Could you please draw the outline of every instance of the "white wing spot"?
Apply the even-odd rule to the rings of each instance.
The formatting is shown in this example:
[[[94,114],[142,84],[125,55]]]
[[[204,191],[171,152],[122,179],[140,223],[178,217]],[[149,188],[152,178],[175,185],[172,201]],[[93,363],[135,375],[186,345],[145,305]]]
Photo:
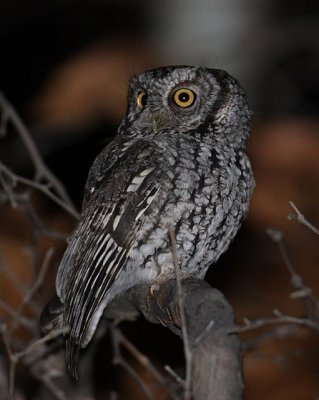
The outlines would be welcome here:
[[[147,206],[140,211],[137,215],[135,219],[136,222],[138,219],[139,219],[149,206],[148,204]]]
[[[145,176],[149,175],[154,169],[155,168],[149,168],[147,169],[146,169],[140,172],[140,176],[144,177]]]
[[[118,215],[114,218],[113,225],[113,231],[115,231],[119,223],[121,216],[122,215]]]
[[[155,195],[149,196],[146,200],[147,206],[142,209],[137,215],[135,219],[136,222],[143,214],[148,208],[154,199],[158,192],[160,188],[158,188],[154,194]]]
[[[109,213],[107,213],[104,217],[102,221],[102,227],[105,228],[108,223],[111,216],[114,210],[115,206],[116,205],[114,205]]]
[[[127,192],[134,192],[139,188],[146,176],[142,176],[138,175],[134,177],[127,189]]]
[[[140,185],[143,181],[145,178],[145,176],[138,175],[134,177],[132,181],[132,183],[137,185],[140,186]]]

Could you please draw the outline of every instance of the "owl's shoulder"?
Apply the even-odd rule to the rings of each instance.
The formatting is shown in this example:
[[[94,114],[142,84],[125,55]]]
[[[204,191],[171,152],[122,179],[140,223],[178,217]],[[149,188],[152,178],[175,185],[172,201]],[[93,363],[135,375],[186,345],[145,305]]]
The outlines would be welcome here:
[[[125,180],[134,174],[134,170],[138,176],[139,171],[146,168],[155,167],[158,160],[157,154],[158,148],[157,144],[153,141],[144,139],[138,136],[128,136],[118,135],[111,143],[106,146],[96,158],[89,172],[86,184],[83,205],[83,210],[87,206],[91,199],[93,194],[97,192],[101,187],[104,188],[113,182],[116,188],[118,184],[118,180]]]

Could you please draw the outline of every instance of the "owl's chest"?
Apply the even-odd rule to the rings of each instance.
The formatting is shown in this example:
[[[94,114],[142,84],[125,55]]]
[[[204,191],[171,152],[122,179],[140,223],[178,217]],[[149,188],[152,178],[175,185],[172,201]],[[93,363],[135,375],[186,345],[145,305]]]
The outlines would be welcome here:
[[[204,207],[216,202],[223,197],[232,197],[232,191],[236,190],[241,173],[239,169],[236,165],[235,157],[231,157],[220,149],[209,146],[205,143],[196,144],[192,146],[187,143],[181,143],[177,148],[168,150],[164,157],[163,168],[163,178],[164,190],[172,202],[181,203],[185,203],[191,206]]]

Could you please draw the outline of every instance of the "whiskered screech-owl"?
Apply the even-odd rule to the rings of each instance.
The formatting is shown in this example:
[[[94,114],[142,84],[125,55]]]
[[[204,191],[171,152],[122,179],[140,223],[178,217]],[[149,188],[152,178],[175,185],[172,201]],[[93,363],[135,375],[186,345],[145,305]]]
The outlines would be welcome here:
[[[229,246],[247,212],[254,181],[249,161],[244,153],[250,130],[249,126],[251,114],[243,91],[236,80],[222,70],[185,66],[170,66],[147,71],[133,78],[129,85],[127,112],[114,139],[95,160],[88,177],[80,220],[68,241],[68,245],[57,274],[56,289],[61,303],[63,325],[71,327],[66,340],[67,362],[71,373],[75,375],[79,349],[89,343],[105,308],[113,299],[134,285],[174,277],[174,269],[168,227],[172,227],[175,233],[178,258],[182,274],[203,278],[207,270]]]

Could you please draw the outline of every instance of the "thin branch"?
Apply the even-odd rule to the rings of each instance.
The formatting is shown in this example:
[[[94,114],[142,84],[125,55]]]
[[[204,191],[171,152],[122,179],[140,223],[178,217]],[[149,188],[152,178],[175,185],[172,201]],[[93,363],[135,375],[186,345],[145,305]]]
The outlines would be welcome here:
[[[7,328],[4,324],[0,324],[0,333],[2,334],[3,340],[5,347],[9,360],[9,373],[8,396],[8,400],[13,400],[14,398],[15,379],[16,371],[16,366],[20,359],[27,356],[31,353],[38,347],[43,344],[54,339],[62,334],[66,334],[69,330],[64,327],[63,329],[58,329],[54,330],[45,336],[35,341],[30,344],[23,350],[19,352],[13,352],[10,345],[11,339],[10,341],[11,334]]]
[[[68,400],[68,398],[60,388],[60,387],[55,384],[50,377],[50,376],[45,375],[37,374],[37,377],[52,394],[59,400]]]
[[[4,276],[5,276],[19,293],[19,294],[24,295],[25,291],[25,287],[23,283],[16,273],[15,274],[12,268],[8,265],[4,259],[0,251],[0,267],[1,265],[0,274]]]
[[[151,400],[155,400],[155,398],[141,378],[134,370],[124,358],[122,357],[120,349],[121,341],[122,340],[121,335],[118,329],[114,326],[112,326],[111,331],[112,340],[114,357],[113,358],[113,363],[116,365],[120,365],[131,375],[133,379],[139,386],[147,397]]]
[[[8,334],[7,327],[6,325],[2,324],[0,324],[0,332],[2,336],[4,345],[8,356],[9,362],[8,388],[8,394],[7,399],[10,400],[14,400],[15,379],[16,373],[16,367],[17,359],[12,351],[10,343],[10,338]]]
[[[274,318],[262,318],[252,321],[248,319],[244,320],[244,326],[238,326],[233,330],[228,333],[240,333],[249,331],[257,329],[271,325],[284,324],[289,323],[296,324],[311,328],[318,332],[319,332],[319,322],[314,320],[310,320],[309,318],[301,318],[289,316],[284,314],[277,310],[274,310],[273,312],[275,316]]]
[[[140,364],[148,370],[157,380],[160,383],[165,387],[167,383],[165,379],[160,373],[157,369],[150,361],[148,357],[147,357],[143,354],[124,336],[122,332],[118,330],[117,334],[118,334],[121,340],[122,345],[130,352],[130,354],[134,356],[136,360],[138,360]]]
[[[290,296],[293,298],[301,298],[304,300],[307,311],[307,316],[311,319],[313,315],[313,307],[319,309],[319,303],[317,298],[313,294],[311,288],[310,288],[304,284],[302,276],[299,274],[291,261],[283,239],[283,234],[281,231],[272,229],[267,229],[266,232],[277,245],[282,258],[290,274],[291,278],[291,283],[293,287],[297,290]]]
[[[10,120],[14,126],[30,157],[35,169],[35,181],[39,182],[44,177],[50,184],[50,185],[56,192],[64,203],[71,209],[76,210],[63,185],[56,177],[43,161],[42,157],[37,149],[31,136],[28,130],[15,110],[3,94],[0,91],[0,106],[2,110],[2,119],[1,130],[3,135],[5,131],[8,123]]]
[[[3,193],[5,193],[12,208],[16,208],[17,204],[14,193],[12,190],[12,186],[15,186],[15,182],[11,179],[11,180],[10,184],[8,181],[8,177],[10,180],[11,176],[5,173],[5,167],[6,168],[0,161],[0,182],[3,189]],[[2,168],[2,164],[3,166],[4,168]]]
[[[290,206],[294,209],[295,213],[295,214],[292,213],[288,214],[288,219],[291,220],[295,220],[299,223],[307,227],[308,228],[317,235],[319,235],[319,229],[315,227],[312,223],[309,222],[299,210],[296,206],[292,201],[289,201]]]
[[[279,322],[277,326],[272,325],[272,329],[268,330],[267,331],[257,335],[252,338],[250,338],[244,342],[243,347],[243,351],[251,351],[256,350],[257,346],[259,346],[263,343],[268,342],[273,339],[284,339],[288,337],[290,338],[299,334],[302,329],[306,328],[299,324],[292,324],[294,323],[289,324],[287,323],[279,324]],[[251,321],[245,320],[249,323]]]
[[[135,359],[145,368],[150,372],[153,376],[169,394],[172,399],[177,400],[179,399],[171,389],[167,383],[167,381],[165,378],[148,358],[137,349],[123,334],[120,329],[118,329],[114,324],[111,325],[112,339],[114,355],[114,362],[119,365],[121,365],[126,369],[130,367],[130,371],[128,371],[135,380],[136,376],[131,374],[131,368],[123,358],[120,351],[120,345],[124,346]]]
[[[185,358],[186,370],[184,400],[190,400],[192,396],[192,354],[187,327],[185,311],[183,296],[183,291],[181,281],[181,273],[178,260],[176,242],[175,233],[173,227],[169,224],[168,231],[170,240],[175,271],[177,292],[179,312],[180,314],[183,342]]]
[[[22,300],[17,310],[17,315],[22,315],[23,310],[26,304],[30,304],[29,303],[34,294],[39,288],[43,283],[45,275],[46,275],[50,262],[54,252],[54,248],[49,248],[46,253],[41,267],[39,272],[34,282],[29,288],[26,292],[22,299]],[[11,334],[19,325],[18,320],[16,319],[14,324],[13,325],[10,329]]]
[[[44,194],[59,206],[66,211],[75,218],[77,219],[79,218],[79,214],[74,207],[56,195],[50,190],[48,185],[43,184],[18,175],[13,172],[0,161],[0,176],[1,182],[6,193],[13,208],[17,207],[17,203],[14,196],[13,192],[8,184],[3,177],[9,177],[14,185],[21,184],[25,185],[31,188],[38,190]]]
[[[213,327],[215,325],[215,321],[213,320],[211,320],[207,325],[203,332],[197,337],[195,342],[194,345],[195,346],[202,342],[204,338],[209,332]]]
[[[38,337],[37,321],[39,309],[35,305],[32,299],[35,293],[42,285],[53,254],[53,247],[48,250],[40,267],[38,244],[38,240],[44,236],[54,238],[62,238],[60,233],[47,229],[33,206],[31,197],[34,190],[39,191],[77,219],[79,216],[63,185],[46,165],[35,145],[31,135],[12,106],[0,91],[0,136],[3,137],[7,134],[9,126],[15,130],[25,148],[34,168],[34,178],[30,179],[18,175],[11,171],[7,166],[0,162],[0,202],[4,205],[7,201],[12,207],[17,208],[28,218],[32,234],[32,239],[30,247],[33,258],[33,264],[37,273],[31,286],[27,288],[1,258],[2,268],[1,274],[5,276],[20,293],[22,299],[17,310],[14,310],[0,298],[0,305],[9,315],[8,324],[0,323],[0,330],[8,360],[8,400],[14,400],[14,395],[17,363],[22,359],[25,365],[30,369],[30,373],[36,376],[36,368],[32,368],[37,357],[39,365],[47,359],[45,355],[49,352],[49,347],[42,345],[68,331],[65,329],[55,329],[41,339],[33,340]],[[40,374],[38,377],[43,383],[57,398],[61,400],[66,398],[58,386],[52,381],[50,373],[46,375]],[[13,331],[20,326],[27,327],[32,335],[32,342],[27,345],[26,340],[19,340]],[[36,317],[29,319],[23,315],[26,304],[33,307],[33,313]]]
[[[34,326],[34,320],[21,315],[4,301],[4,300],[0,298],[0,308],[2,308],[6,313],[10,315],[11,318],[19,324],[25,327],[30,330],[33,330]]]
[[[165,365],[164,368],[176,381],[178,384],[184,388],[185,388],[185,381],[172,369],[169,365]]]
[[[291,276],[295,276],[295,275],[299,276],[296,272],[296,271],[288,255],[288,253],[284,244],[283,239],[284,236],[282,232],[278,230],[272,229],[266,229],[267,234],[269,235],[272,240],[276,243],[279,249],[281,255],[284,261],[286,266],[290,272]],[[299,284],[298,286],[298,290],[300,288]]]
[[[53,229],[52,228],[48,229],[44,222],[41,219],[30,200],[30,199],[23,201],[22,205],[23,210],[28,218],[32,227],[32,230],[34,230],[37,237],[44,236],[51,239],[57,239],[61,240],[66,241],[67,235]]]
[[[64,335],[68,333],[69,331],[69,327],[62,327],[64,328],[55,329],[48,333],[48,334],[37,340],[28,345],[25,349],[19,352],[14,353],[15,357],[18,359],[29,355],[33,350],[41,345],[46,343],[60,336],[60,335]]]

